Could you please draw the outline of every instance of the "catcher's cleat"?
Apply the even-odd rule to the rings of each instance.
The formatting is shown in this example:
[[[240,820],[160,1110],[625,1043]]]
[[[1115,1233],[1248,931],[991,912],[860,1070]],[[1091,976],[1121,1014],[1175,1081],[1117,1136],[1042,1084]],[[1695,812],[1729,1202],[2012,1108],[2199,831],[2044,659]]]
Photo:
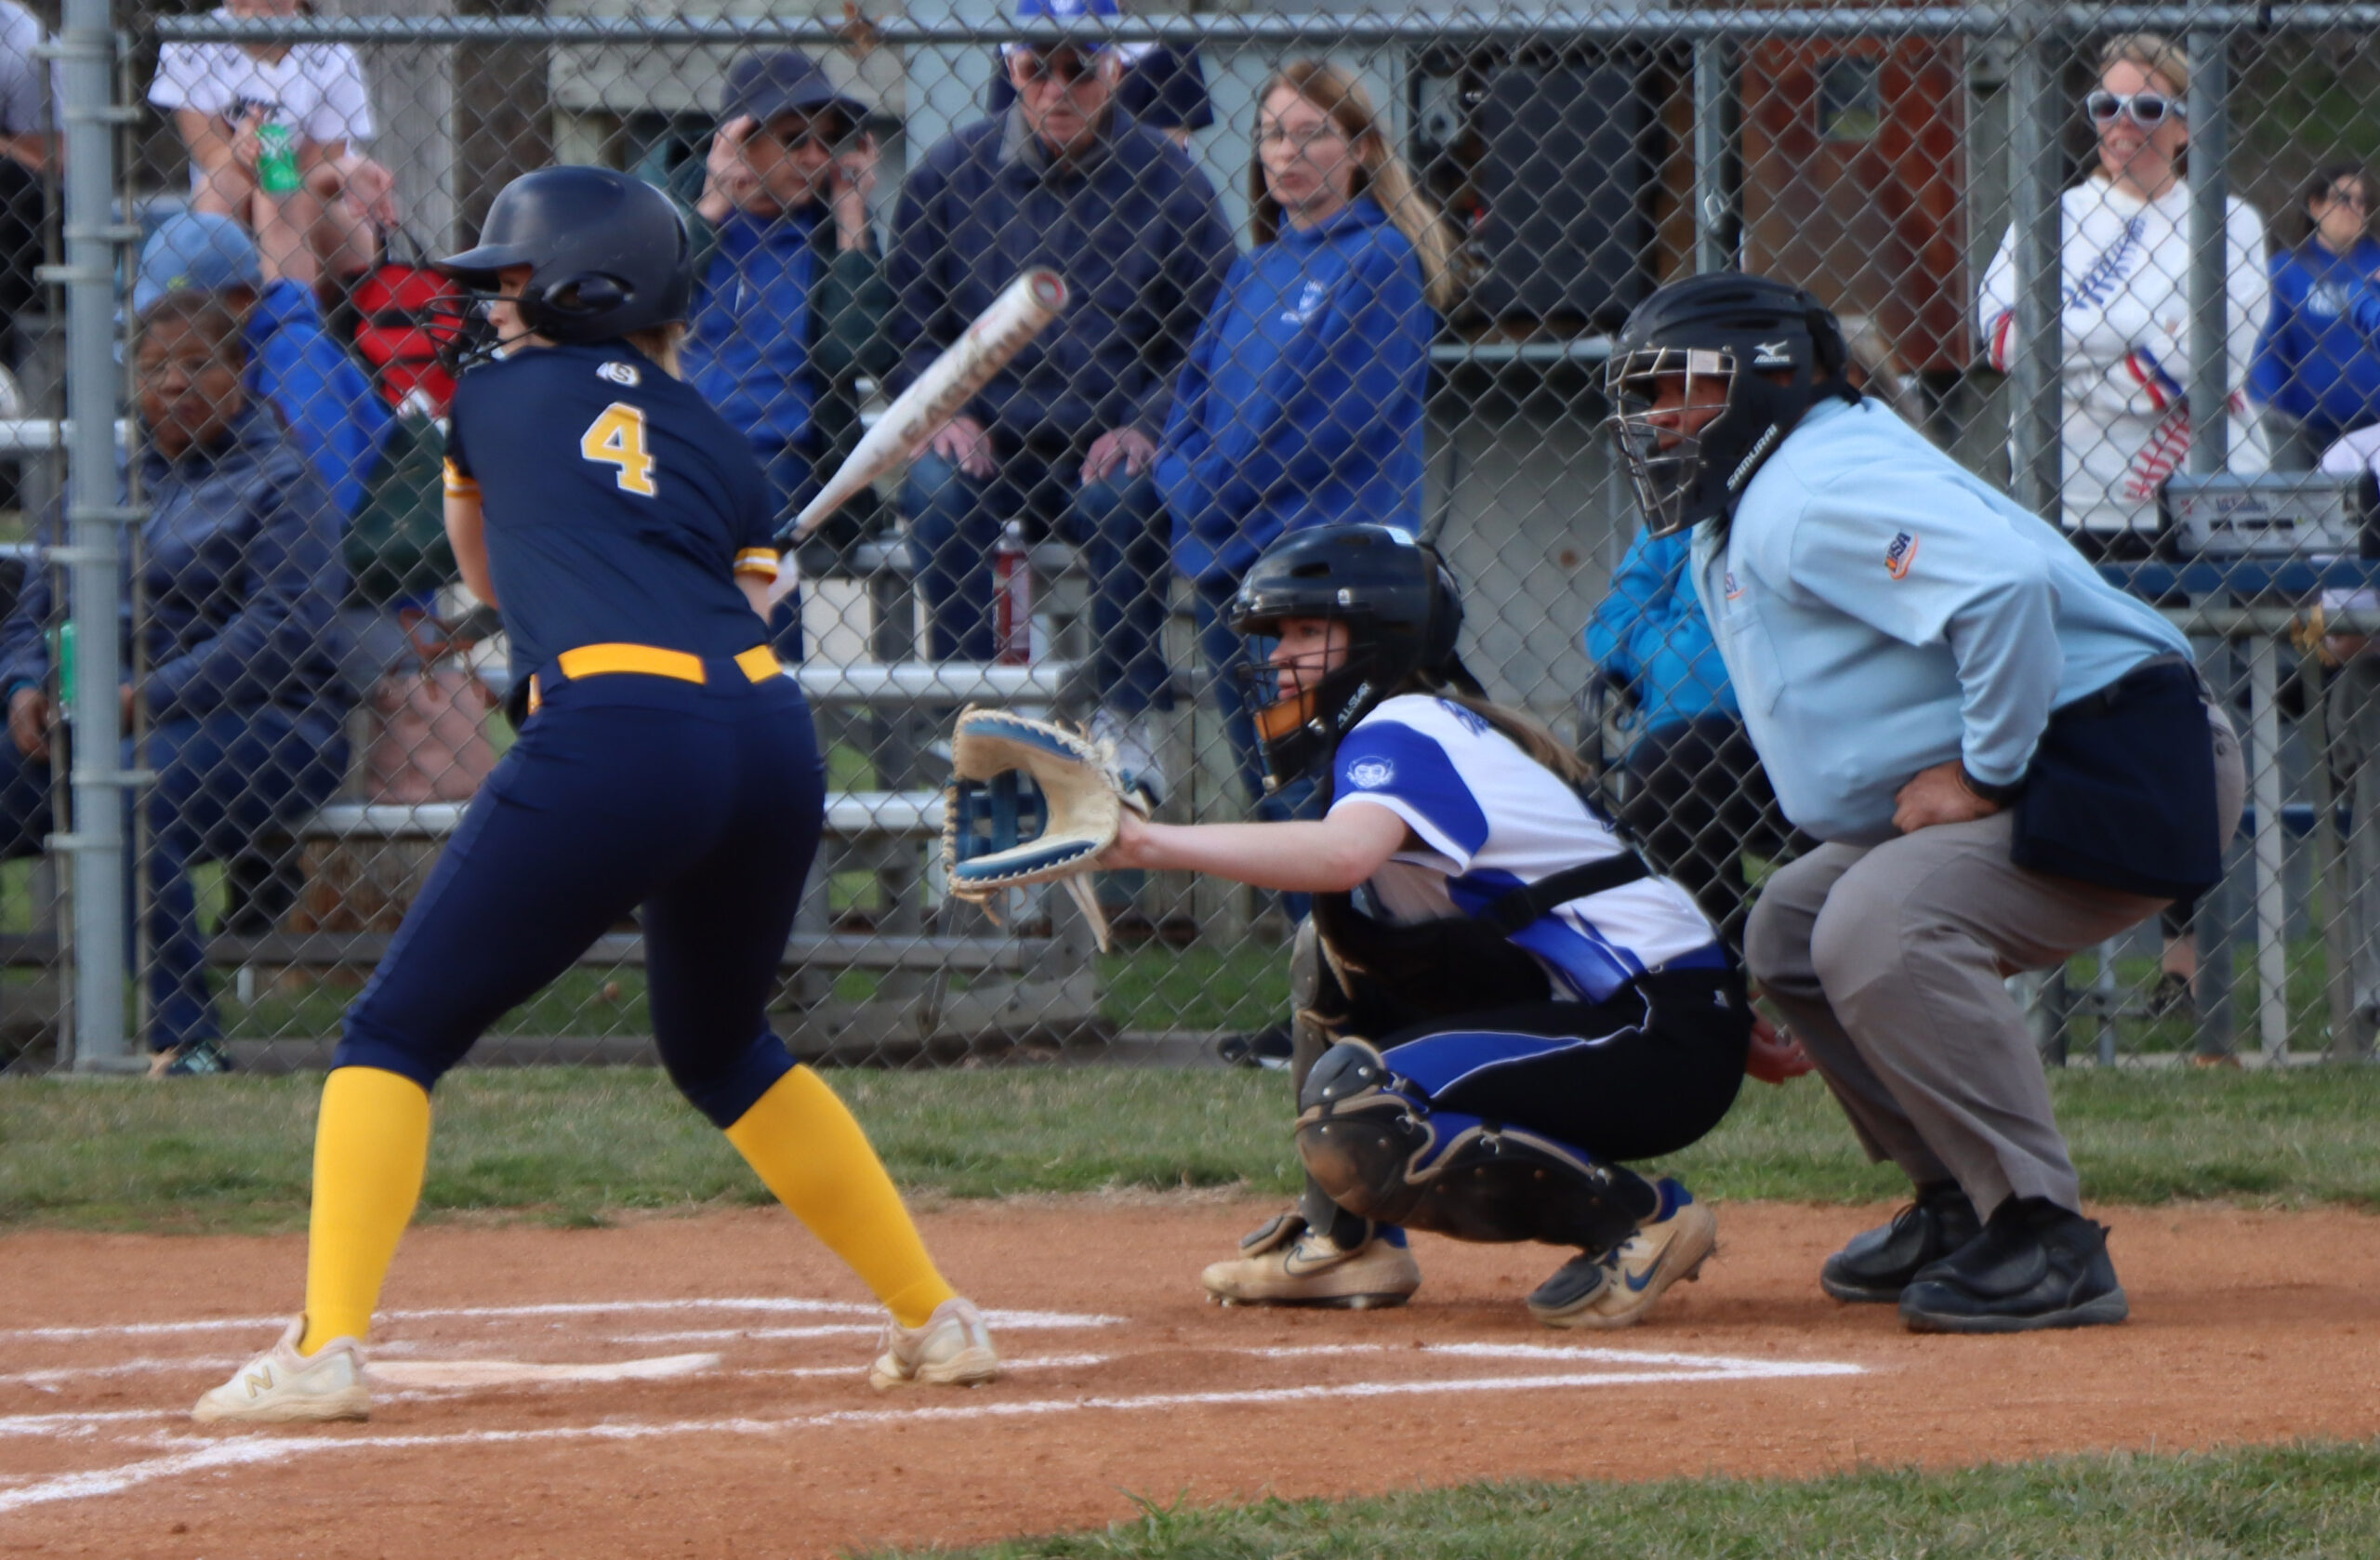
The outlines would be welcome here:
[[[1820,1277],[1821,1288],[1833,1299],[1849,1303],[1896,1303],[1920,1270],[1954,1253],[1978,1234],[1982,1225],[1968,1196],[1953,1180],[1918,1186],[1914,1203],[1897,1211],[1888,1224],[1862,1232],[1823,1263]]]
[[[880,1391],[906,1384],[975,1386],[993,1382],[998,1374],[998,1358],[982,1315],[971,1300],[957,1296],[939,1304],[922,1326],[911,1329],[888,1321],[882,1338],[882,1353],[870,1368],[870,1384]]]
[[[192,1408],[192,1418],[200,1423],[267,1424],[367,1420],[370,1412],[370,1392],[364,1378],[363,1347],[354,1338],[336,1338],[310,1357],[297,1353],[306,1322],[302,1315],[290,1323],[277,1344],[241,1368],[230,1380],[203,1395]]]
[[[1585,1254],[1567,1264],[1528,1298],[1529,1312],[1543,1325],[1564,1329],[1611,1329],[1632,1326],[1642,1319],[1673,1283],[1695,1279],[1716,1246],[1716,1219],[1707,1205],[1700,1203],[1678,1182],[1665,1177],[1657,1183],[1661,1201],[1655,1216],[1606,1255]],[[1601,1275],[1598,1283],[1589,1267]]]
[[[1421,1285],[1421,1273],[1400,1230],[1378,1229],[1353,1249],[1340,1247],[1325,1233],[1311,1228],[1302,1215],[1290,1212],[1276,1220],[1243,1241],[1241,1256],[1206,1266],[1200,1279],[1211,1298],[1223,1304],[1295,1305],[1353,1309],[1384,1308],[1404,1304]]]

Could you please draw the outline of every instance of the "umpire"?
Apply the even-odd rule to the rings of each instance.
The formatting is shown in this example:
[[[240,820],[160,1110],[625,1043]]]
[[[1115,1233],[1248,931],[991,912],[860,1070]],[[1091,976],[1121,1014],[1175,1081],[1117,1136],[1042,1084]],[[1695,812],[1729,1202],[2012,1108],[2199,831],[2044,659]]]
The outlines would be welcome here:
[[[2035,1046],[2003,977],[2050,966],[2212,886],[2241,807],[2245,776],[2235,734],[2205,695],[2181,635],[2149,606],[2107,584],[2052,527],[1965,470],[1849,383],[1837,320],[1807,292],[1762,277],[1717,272],[1663,286],[1630,315],[1607,372],[1621,453],[1650,532],[1694,530],[1693,573],[1753,742],[1785,814],[1823,844],[1769,879],[1745,935],[1750,972],[1786,1013],[1874,1159],[1893,1158],[1916,1186],[1915,1205],[1829,1259],[1820,1282],[1837,1300],[1897,1303],[1912,1331],[2000,1332],[2121,1322],[2129,1311],[2100,1226],[2081,1214],[2079,1179],[2056,1127]]]

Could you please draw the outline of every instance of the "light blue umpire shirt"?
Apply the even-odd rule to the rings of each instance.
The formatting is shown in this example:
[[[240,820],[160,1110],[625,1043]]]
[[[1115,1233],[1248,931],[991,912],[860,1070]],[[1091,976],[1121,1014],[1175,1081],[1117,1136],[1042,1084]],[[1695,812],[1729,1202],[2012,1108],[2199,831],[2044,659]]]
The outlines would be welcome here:
[[[1748,484],[1726,531],[1707,521],[1694,532],[1693,574],[1753,743],[1786,816],[1819,839],[1870,845],[1894,837],[1895,794],[1921,770],[1958,758],[1985,784],[2013,784],[2026,773],[2051,711],[2105,687],[2152,656],[2188,653],[2186,639],[2149,604],[2109,585],[2054,528],[1961,467],[1875,401],[1817,403]]]

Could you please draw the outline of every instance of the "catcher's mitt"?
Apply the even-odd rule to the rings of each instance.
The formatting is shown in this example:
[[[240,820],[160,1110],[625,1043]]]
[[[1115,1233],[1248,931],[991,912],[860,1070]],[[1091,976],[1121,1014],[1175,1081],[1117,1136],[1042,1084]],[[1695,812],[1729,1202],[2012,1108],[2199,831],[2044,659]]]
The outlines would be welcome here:
[[[1148,806],[1140,792],[1123,787],[1111,747],[1055,723],[996,709],[969,707],[957,719],[952,739],[953,781],[945,798],[944,854],[950,893],[990,910],[998,894],[1009,888],[1061,880],[1083,910],[1104,952],[1109,945],[1108,929],[1088,877],[1118,832],[1122,810],[1129,806],[1145,817]]]

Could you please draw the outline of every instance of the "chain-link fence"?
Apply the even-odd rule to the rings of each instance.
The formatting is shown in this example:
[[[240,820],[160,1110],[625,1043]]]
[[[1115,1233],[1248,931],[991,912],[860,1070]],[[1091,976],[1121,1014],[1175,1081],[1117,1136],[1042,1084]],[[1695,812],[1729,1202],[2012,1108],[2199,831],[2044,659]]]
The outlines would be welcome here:
[[[782,514],[797,510],[884,404],[1015,273],[1053,266],[1076,301],[908,470],[848,506],[799,551],[804,585],[771,638],[813,705],[830,774],[826,836],[786,960],[777,1023],[800,1051],[845,1059],[951,1059],[1086,1048],[1186,1057],[1286,1025],[1293,899],[1167,873],[1100,879],[1119,945],[1103,955],[1064,894],[1012,894],[998,919],[945,895],[937,862],[949,715],[970,700],[1059,713],[1107,735],[1175,821],[1266,815],[1221,607],[1254,553],[1282,529],[1349,518],[1417,525],[1447,551],[1467,595],[1463,655],[1491,692],[1572,735],[1648,849],[1727,923],[1798,839],[1768,798],[1686,570],[1684,542],[1645,540],[1599,424],[1610,332],[1661,281],[1734,265],[1806,284],[1842,314],[1867,392],[2033,509],[2188,630],[2247,745],[2252,800],[2226,882],[2188,919],[2149,924],[2031,987],[2044,1047],[2124,1056],[2368,1051],[2380,1004],[2373,810],[2380,800],[2380,685],[2366,541],[2380,423],[2380,251],[2368,228],[2380,122],[2380,7],[1857,7],[1076,17],[957,5],[639,16],[562,0],[534,14],[462,15],[416,0],[374,13],[242,0],[226,13],[67,14],[60,118],[87,181],[66,192],[62,319],[29,291],[8,297],[27,403],[8,446],[52,447],[72,379],[78,470],[98,469],[97,408],[123,407],[122,483],[19,481],[26,584],[0,637],[10,695],[2,1044],[80,1038],[83,1064],[219,1044],[246,1064],[316,1062],[514,727],[500,711],[518,674],[496,615],[464,589],[441,530],[445,284],[421,261],[468,243],[509,178],[560,161],[637,171],[681,203],[697,255],[684,373],[749,439]],[[640,1055],[650,1043],[640,938],[628,922],[490,1037],[483,1059]],[[132,892],[106,830],[48,813],[49,776],[72,773],[81,813],[126,792]],[[0,172],[34,192],[58,143],[35,129]],[[68,743],[123,722],[136,734],[120,767]],[[49,863],[80,849],[69,930]],[[42,242],[26,223],[0,234],[12,266]],[[72,632],[122,605],[123,638]]]

